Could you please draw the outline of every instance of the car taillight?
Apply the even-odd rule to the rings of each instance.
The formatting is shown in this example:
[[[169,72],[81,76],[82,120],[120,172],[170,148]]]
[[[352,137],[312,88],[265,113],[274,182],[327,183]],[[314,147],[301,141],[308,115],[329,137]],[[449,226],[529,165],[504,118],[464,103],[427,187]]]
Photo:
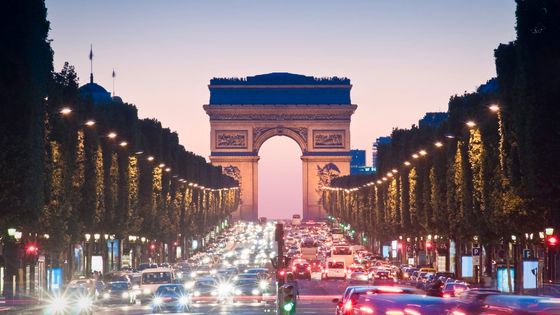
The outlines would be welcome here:
[[[353,301],[349,300],[344,304],[344,312],[350,312],[352,310],[353,306],[352,302]]]
[[[358,309],[360,310],[362,314],[374,314],[374,310],[372,308],[365,306],[363,306]]]
[[[451,312],[451,315],[466,315],[465,313],[457,310],[455,310]]]
[[[293,271],[296,271],[296,267],[294,265],[292,268]]]
[[[310,271],[311,269],[311,267],[307,267],[307,270]]]
[[[398,310],[389,310],[384,313],[387,315],[404,315],[406,314],[402,311]]]
[[[444,295],[443,293],[443,298],[449,298],[452,296],[450,294],[446,293]]]

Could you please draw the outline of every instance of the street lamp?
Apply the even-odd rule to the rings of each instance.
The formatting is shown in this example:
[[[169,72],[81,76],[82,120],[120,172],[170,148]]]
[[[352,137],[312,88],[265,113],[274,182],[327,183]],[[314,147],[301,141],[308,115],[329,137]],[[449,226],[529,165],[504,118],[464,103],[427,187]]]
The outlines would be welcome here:
[[[125,147],[129,144],[125,141],[123,141],[119,143],[119,146],[124,147]]]
[[[117,134],[114,132],[110,132],[107,136],[108,138],[113,139],[117,137]]]
[[[95,233],[94,236],[94,240],[97,241],[100,239],[101,235],[99,233]]]
[[[489,108],[492,112],[497,112],[501,109],[500,108],[498,105],[494,104],[492,105],[490,105]]]
[[[472,128],[476,126],[476,123],[475,122],[471,120],[472,121],[467,121],[465,124],[470,128]]]
[[[443,145],[443,143],[439,141],[438,141],[434,143],[435,146],[439,148],[441,148]]]
[[[85,122],[85,125],[89,127],[91,127],[95,125],[95,121],[93,120],[89,120]]]
[[[554,231],[554,228],[548,227],[550,228],[546,228],[545,230],[545,234],[548,236],[549,236],[553,235]]]
[[[65,115],[67,115],[71,113],[72,111],[72,109],[68,107],[65,107],[60,110],[60,114]]]
[[[91,238],[91,234],[87,233],[86,232],[85,237],[86,241],[89,242]]]
[[[15,238],[18,242],[22,237],[22,232],[20,231],[16,231],[14,235]]]
[[[8,230],[8,234],[10,237],[14,237],[16,233],[17,230],[14,228],[9,228]]]

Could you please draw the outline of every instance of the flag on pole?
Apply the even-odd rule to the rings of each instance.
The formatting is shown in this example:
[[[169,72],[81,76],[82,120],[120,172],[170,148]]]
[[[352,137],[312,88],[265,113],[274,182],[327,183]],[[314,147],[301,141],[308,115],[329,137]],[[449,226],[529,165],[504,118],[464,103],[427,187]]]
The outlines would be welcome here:
[[[93,58],[93,56],[92,45],[90,45],[90,49],[89,58],[91,61]]]
[[[115,78],[116,76],[116,74],[114,69],[113,68],[112,77]]]

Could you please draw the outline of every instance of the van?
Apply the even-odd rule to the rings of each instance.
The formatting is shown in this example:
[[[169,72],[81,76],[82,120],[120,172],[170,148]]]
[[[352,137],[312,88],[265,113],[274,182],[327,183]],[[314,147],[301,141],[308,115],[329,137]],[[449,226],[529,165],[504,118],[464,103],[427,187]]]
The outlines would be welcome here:
[[[153,295],[162,284],[170,284],[174,283],[175,279],[175,275],[173,270],[169,268],[156,268],[152,269],[146,269],[141,272],[140,283],[138,293],[141,303],[146,303],[152,299]]]
[[[325,279],[334,278],[345,279],[346,277],[346,263],[343,261],[332,260],[328,260],[326,264],[326,268],[325,270],[324,277]]]

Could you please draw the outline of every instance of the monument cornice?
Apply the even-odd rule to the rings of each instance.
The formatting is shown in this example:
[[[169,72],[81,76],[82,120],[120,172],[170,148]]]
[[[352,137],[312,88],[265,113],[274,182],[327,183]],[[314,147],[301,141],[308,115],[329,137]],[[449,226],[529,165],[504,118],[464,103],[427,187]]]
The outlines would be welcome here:
[[[325,89],[338,88],[351,89],[352,87],[351,83],[346,85],[208,85],[208,89],[233,89],[231,88],[240,89],[276,89],[274,88],[281,89],[311,89],[309,88]]]
[[[249,120],[271,121],[284,120],[350,120],[352,115],[357,108],[357,105],[314,105],[305,104],[283,105],[224,105],[204,105],[203,108],[209,116],[211,120],[238,120],[242,121]]]

